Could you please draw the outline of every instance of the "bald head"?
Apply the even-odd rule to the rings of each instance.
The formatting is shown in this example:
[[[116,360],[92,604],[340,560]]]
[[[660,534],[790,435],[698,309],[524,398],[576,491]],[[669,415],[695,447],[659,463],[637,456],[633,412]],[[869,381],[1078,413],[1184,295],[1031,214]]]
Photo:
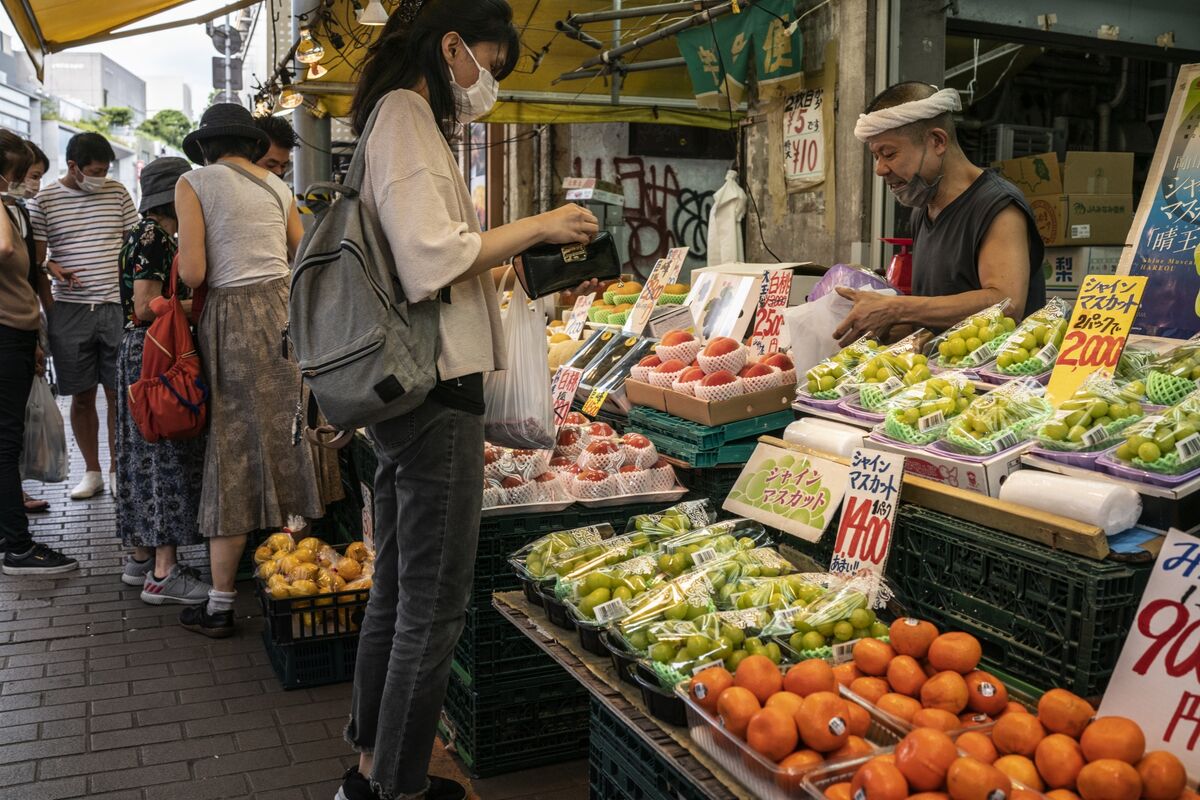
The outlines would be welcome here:
[[[864,113],[868,114],[914,101],[928,99],[939,91],[937,87],[921,82],[911,81],[896,84],[884,90],[869,103]],[[934,129],[944,130],[949,145],[957,145],[956,131],[951,113],[947,112],[928,119],[922,120],[894,129],[893,133],[906,136],[915,142],[923,141],[927,133]]]

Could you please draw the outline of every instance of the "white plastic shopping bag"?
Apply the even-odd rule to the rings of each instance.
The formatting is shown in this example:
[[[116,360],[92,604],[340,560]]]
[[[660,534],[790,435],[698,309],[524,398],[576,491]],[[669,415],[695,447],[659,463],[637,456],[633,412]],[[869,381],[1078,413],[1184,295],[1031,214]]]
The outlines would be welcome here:
[[[61,482],[67,479],[69,466],[64,421],[48,383],[43,376],[36,376],[26,405],[24,443],[21,462],[21,474],[23,478],[45,482]]]
[[[853,303],[835,292],[830,292],[817,299],[797,306],[785,308],[782,312],[785,333],[791,344],[791,357],[799,375],[839,351],[841,347],[837,340],[832,337],[832,332],[838,327],[853,308]],[[865,287],[859,291],[878,291],[872,287]],[[883,294],[895,294],[894,290],[883,290]]]
[[[545,331],[546,325],[546,299],[530,302],[519,284],[515,284],[503,322],[508,361],[506,370],[486,375],[484,380],[485,412],[485,437],[491,444],[518,449],[552,449],[555,441],[555,421],[548,382],[549,369]]]

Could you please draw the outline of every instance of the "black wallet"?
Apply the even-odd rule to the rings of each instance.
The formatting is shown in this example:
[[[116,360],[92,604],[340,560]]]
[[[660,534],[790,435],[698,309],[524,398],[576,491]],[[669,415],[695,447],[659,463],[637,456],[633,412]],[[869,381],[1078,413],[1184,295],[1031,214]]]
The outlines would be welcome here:
[[[621,266],[612,234],[603,230],[587,244],[576,243],[566,245],[540,244],[528,249],[517,256],[513,263],[516,275],[527,297],[534,300],[566,289],[573,288],[590,279],[615,279],[621,276]]]

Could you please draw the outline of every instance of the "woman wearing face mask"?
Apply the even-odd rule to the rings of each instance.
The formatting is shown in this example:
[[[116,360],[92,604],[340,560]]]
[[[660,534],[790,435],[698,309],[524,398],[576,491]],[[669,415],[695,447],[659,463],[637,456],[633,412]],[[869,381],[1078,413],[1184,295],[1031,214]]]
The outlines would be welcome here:
[[[572,205],[481,233],[470,193],[447,142],[466,124],[489,111],[497,98],[498,82],[513,70],[520,52],[511,9],[505,0],[405,0],[392,16],[369,56],[356,91],[353,113],[355,129],[361,134],[373,112],[378,112],[371,134],[358,145],[366,148],[366,173],[361,194],[367,213],[376,219],[389,247],[396,274],[407,298],[441,300],[439,384],[416,411],[371,427],[379,467],[375,477],[375,543],[377,550],[373,587],[360,636],[348,740],[361,754],[358,768],[346,772],[339,800],[423,797],[435,800],[466,797],[465,788],[450,780],[426,775],[448,678],[452,652],[464,624],[478,536],[483,466],[483,373],[503,369],[505,362],[492,268],[538,242],[586,242],[599,230],[594,215]]]

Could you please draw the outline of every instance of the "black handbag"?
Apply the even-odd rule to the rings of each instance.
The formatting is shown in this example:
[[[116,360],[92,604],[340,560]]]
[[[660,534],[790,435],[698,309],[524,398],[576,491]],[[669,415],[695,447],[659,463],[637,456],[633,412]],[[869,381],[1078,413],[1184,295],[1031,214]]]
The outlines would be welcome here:
[[[590,279],[615,279],[621,276],[621,265],[612,235],[605,231],[599,233],[587,244],[576,243],[567,245],[539,244],[519,254],[514,260],[515,273],[527,297],[534,300],[566,289],[573,288]]]

